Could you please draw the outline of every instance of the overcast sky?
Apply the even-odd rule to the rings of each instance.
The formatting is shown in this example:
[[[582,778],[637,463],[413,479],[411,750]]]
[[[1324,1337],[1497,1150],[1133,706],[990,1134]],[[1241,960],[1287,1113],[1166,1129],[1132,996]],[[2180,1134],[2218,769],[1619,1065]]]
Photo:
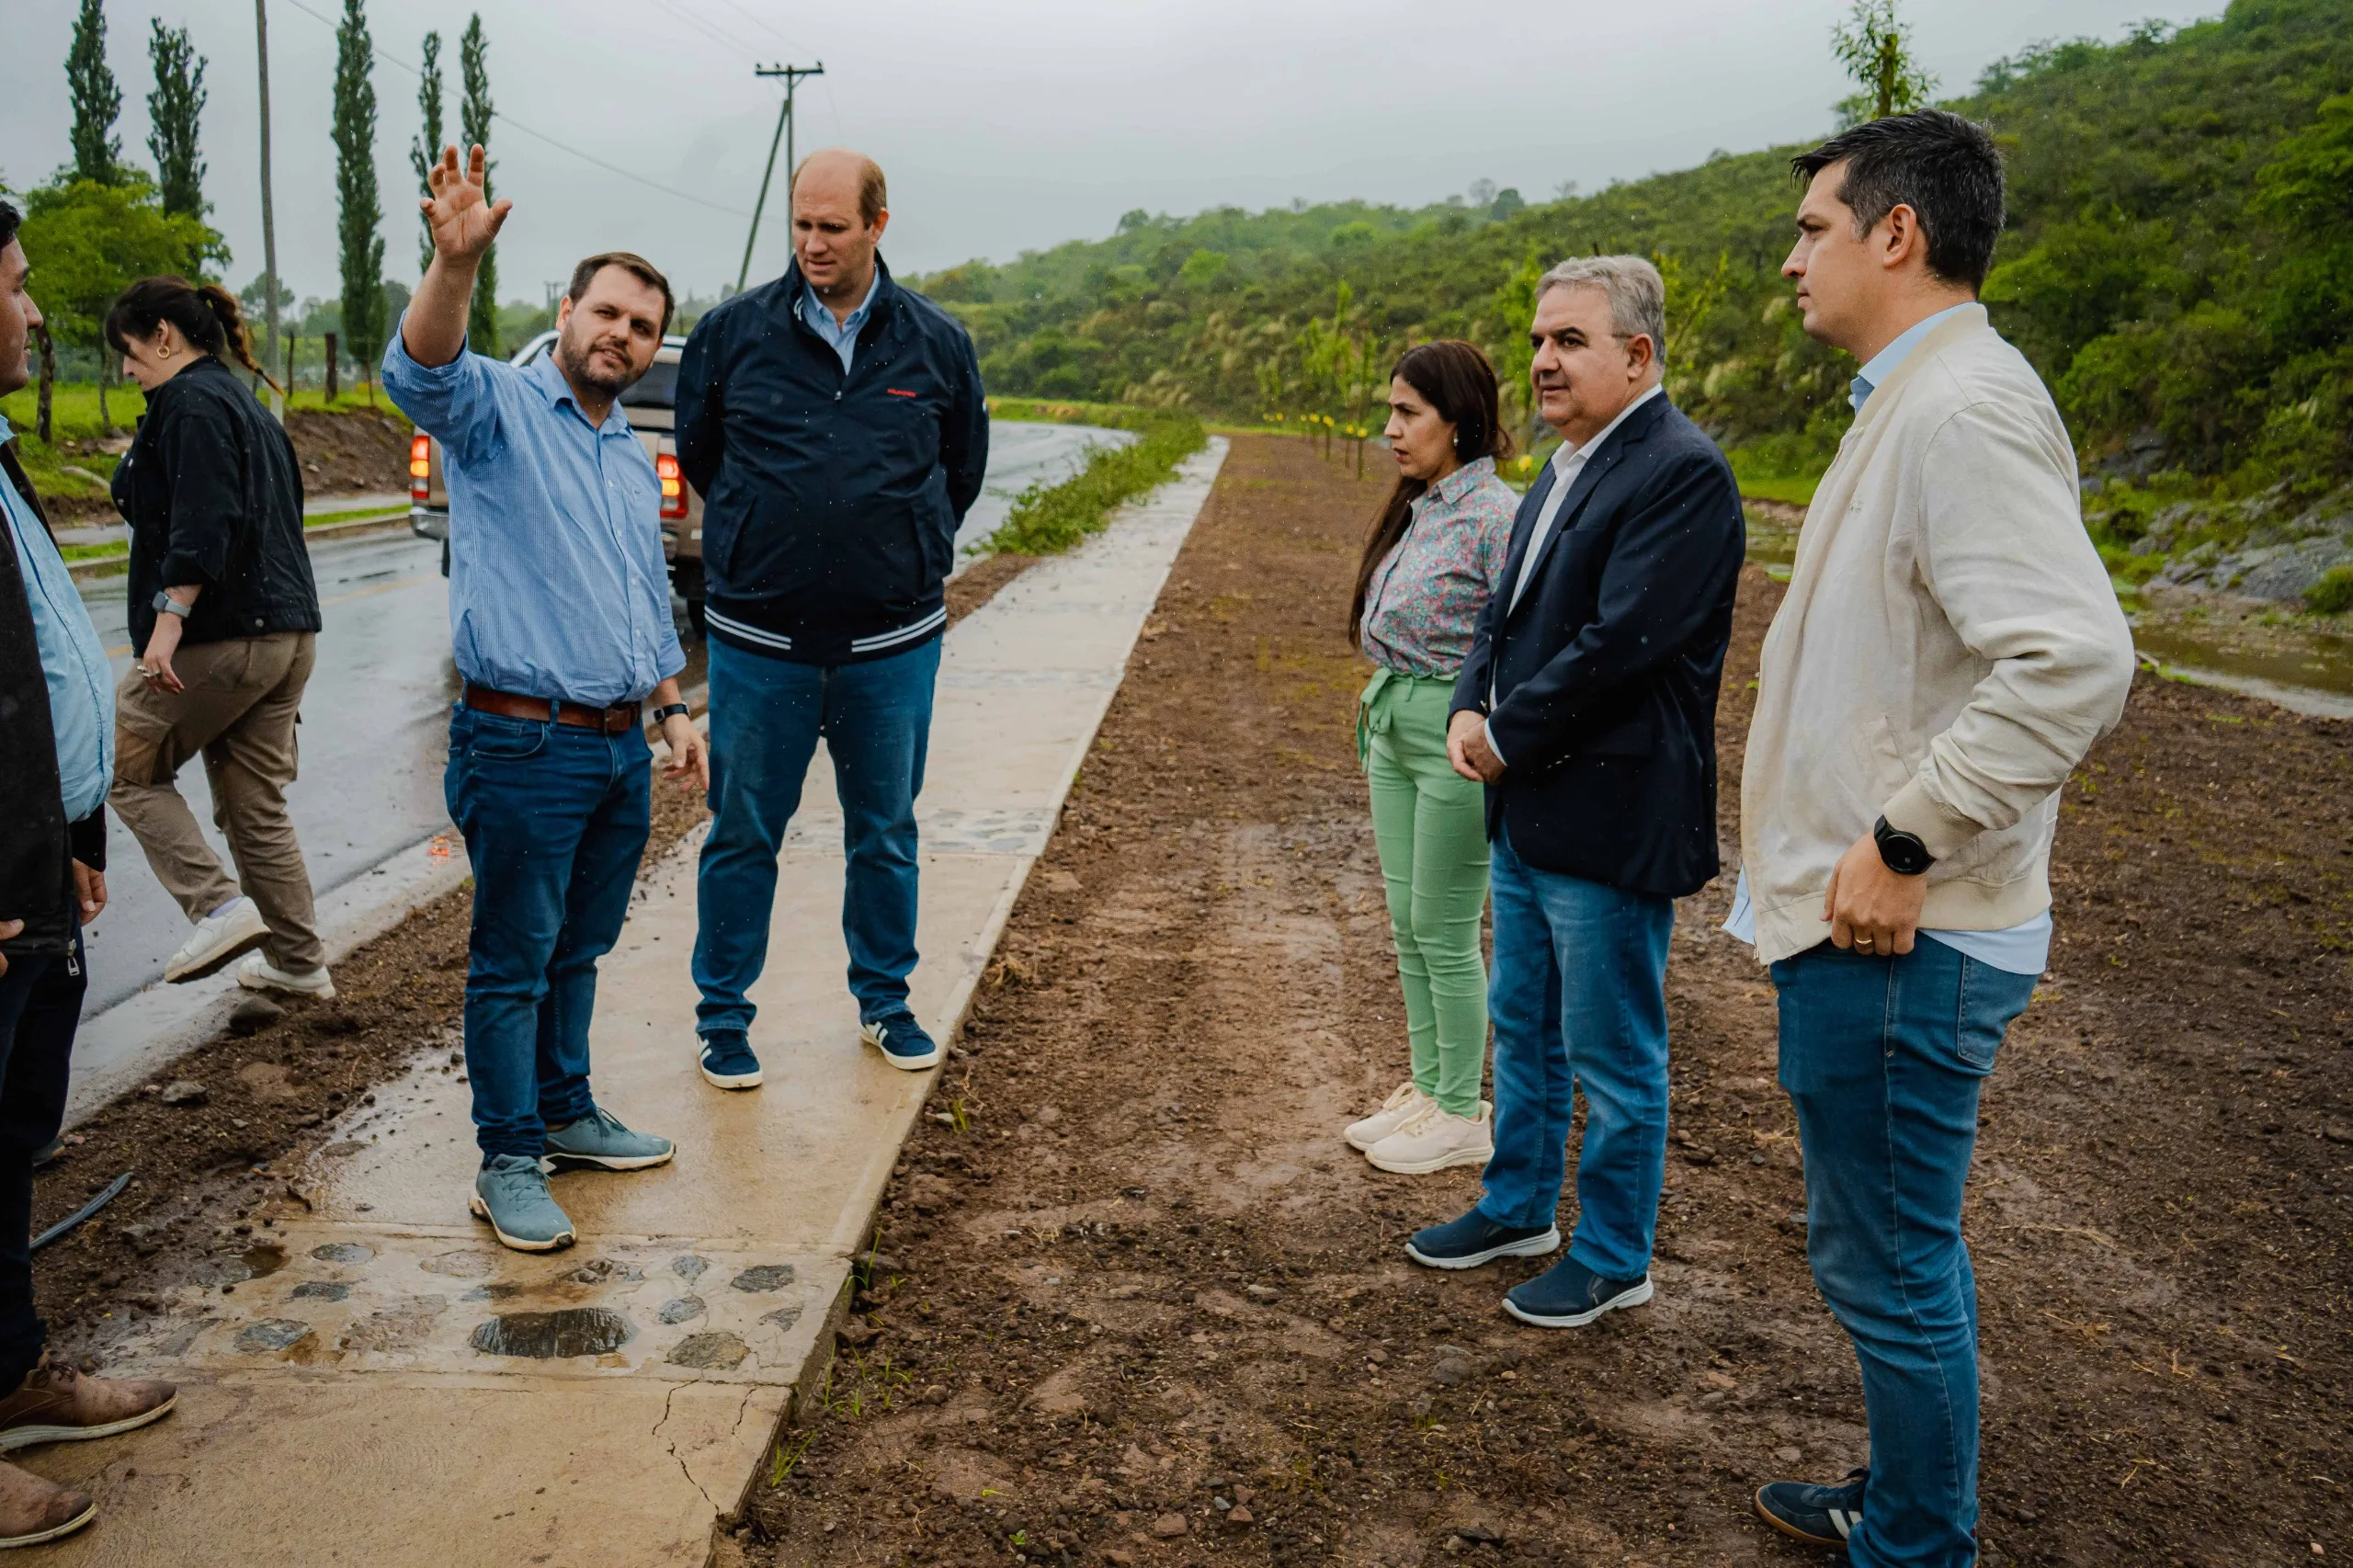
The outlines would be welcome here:
[[[895,267],[914,271],[1107,234],[1130,208],[1173,213],[1349,198],[1420,205],[1488,178],[1540,200],[1571,179],[1586,188],[1825,131],[1845,85],[1827,48],[1846,0],[1642,0],[1633,4],[1379,0],[914,0],[822,8],[767,0],[482,0],[495,106],[520,124],[664,189],[649,188],[505,125],[494,139],[497,190],[517,204],[501,246],[502,295],[536,300],[581,255],[612,247],[643,251],[687,290],[711,295],[736,275],[781,92],[751,74],[756,61],[825,64],[800,96],[800,150],[842,142],[873,153],[889,174],[894,217],[883,251]],[[241,287],[261,270],[255,13],[246,0],[108,0],[110,60],[124,94],[119,132],[127,154],[146,165],[149,17],[188,27],[207,61],[206,187]],[[300,294],[337,288],[331,98],[337,0],[269,0],[277,226],[281,272]],[[2113,36],[2145,16],[2184,22],[2221,8],[2138,0],[1907,0],[1925,58],[1949,92],[1965,89],[1988,62],[2052,36]],[[458,119],[457,39],[471,11],[460,0],[372,0],[388,274],[410,279],[417,271],[408,145],[419,124],[414,67],[426,29],[442,32],[449,135]],[[7,50],[0,58],[0,179],[22,188],[68,159],[70,105],[61,67],[70,41],[74,0],[7,0]],[[780,271],[789,253],[779,182],[753,262],[754,279]]]

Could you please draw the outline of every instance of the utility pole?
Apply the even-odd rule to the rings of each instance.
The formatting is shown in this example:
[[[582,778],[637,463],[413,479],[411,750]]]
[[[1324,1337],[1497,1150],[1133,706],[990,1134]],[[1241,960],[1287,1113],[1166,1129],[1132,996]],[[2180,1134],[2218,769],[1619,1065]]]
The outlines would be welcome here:
[[[808,69],[793,65],[756,67],[756,77],[784,79],[788,85],[754,215],[735,291],[744,291],[766,199],[770,187],[779,143],[785,145],[789,187],[794,164],[792,138],[794,131],[794,100],[798,79],[825,74],[822,62]]]
[[[276,267],[271,170],[270,97],[269,92],[266,0],[256,0],[260,108],[259,129],[261,207],[265,258],[266,312],[266,339],[260,362],[266,365],[272,362],[278,334],[278,277]],[[280,399],[271,396],[272,408],[284,417]]]

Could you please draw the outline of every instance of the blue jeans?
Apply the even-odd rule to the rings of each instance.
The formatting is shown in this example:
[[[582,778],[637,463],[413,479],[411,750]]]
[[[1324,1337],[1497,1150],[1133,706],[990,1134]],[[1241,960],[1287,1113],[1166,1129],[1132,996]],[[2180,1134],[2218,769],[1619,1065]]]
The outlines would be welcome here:
[[[1528,1228],[1552,1225],[1563,1182],[1574,1090],[1583,1087],[1587,1124],[1577,1167],[1578,1217],[1568,1255],[1604,1278],[1639,1279],[1648,1269],[1664,1175],[1668,1102],[1668,1045],[1663,982],[1674,915],[1672,900],[1529,867],[1499,835],[1492,849],[1494,952],[1489,1006],[1494,1024],[1495,1155],[1486,1168],[1480,1212],[1497,1224]]]
[[[541,1155],[546,1128],[568,1125],[593,1108],[588,1078],[597,960],[618,940],[650,829],[651,749],[638,727],[617,734],[483,713],[460,706],[451,718],[444,798],[472,857],[474,892],[464,1011],[465,1049],[478,1142],[484,1155]]]
[[[1982,1087],[2008,1024],[2028,1006],[2037,977],[2002,971],[1930,939],[1903,957],[1867,958],[1824,944],[1770,968],[1779,993],[1779,1079],[1795,1106],[1805,1165],[1809,1256],[1817,1286],[1857,1349],[1869,1419],[1870,1471],[1861,1521],[1847,1544],[1857,1568],[1965,1568],[1974,1558],[1979,1428],[1976,1292],[1960,1221]]]
[[[698,1033],[748,1029],[756,1011],[747,994],[764,970],[780,849],[820,737],[828,744],[844,819],[847,864],[842,924],[849,958],[848,983],[866,1022],[905,1009],[908,977],[917,963],[918,844],[914,805],[923,781],[941,640],[935,638],[917,648],[882,659],[834,666],[804,665],[743,652],[713,639],[707,647],[711,722],[713,824],[700,855],[693,977],[699,990]]]

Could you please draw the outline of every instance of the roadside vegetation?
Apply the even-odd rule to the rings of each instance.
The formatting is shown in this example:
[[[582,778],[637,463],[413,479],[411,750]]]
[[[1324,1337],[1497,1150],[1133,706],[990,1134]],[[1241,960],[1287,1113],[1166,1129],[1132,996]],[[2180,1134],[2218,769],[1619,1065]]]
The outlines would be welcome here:
[[[1063,552],[1106,527],[1117,507],[1170,480],[1178,463],[1203,447],[1208,437],[1199,418],[1186,411],[1106,404],[992,398],[989,411],[995,419],[1089,425],[1136,432],[1135,442],[1094,448],[1079,472],[1052,485],[1036,482],[1019,494],[1007,518],[982,547],[988,553],[1040,556]]]
[[[2119,41],[2034,42],[1995,64],[1948,107],[1992,123],[2009,151],[2012,220],[1985,292],[1998,326],[2031,358],[2062,405],[2092,477],[2086,511],[2097,540],[2152,575],[2203,545],[2210,558],[2177,574],[2206,586],[2244,586],[2234,554],[2292,545],[2313,558],[2290,573],[2313,581],[2353,551],[2353,0],[2236,0],[2221,17],[2180,28],[2143,23]],[[1110,238],[1031,253],[1002,267],[976,261],[918,280],[973,330],[991,387],[1032,397],[1121,402],[1256,424],[1276,412],[1371,419],[1390,362],[1412,341],[1454,335],[1482,344],[1518,395],[1533,284],[1545,266],[1565,255],[1624,250],[1654,256],[1669,284],[1669,392],[1726,446],[1750,494],[1803,504],[1851,417],[1843,393],[1853,367],[1805,336],[1780,276],[1794,198],[1787,160],[1827,123],[1775,148],[1712,156],[1699,167],[1532,203],[1489,187],[1417,210],[1342,202],[1253,213],[1229,208],[1181,218],[1131,211]]]

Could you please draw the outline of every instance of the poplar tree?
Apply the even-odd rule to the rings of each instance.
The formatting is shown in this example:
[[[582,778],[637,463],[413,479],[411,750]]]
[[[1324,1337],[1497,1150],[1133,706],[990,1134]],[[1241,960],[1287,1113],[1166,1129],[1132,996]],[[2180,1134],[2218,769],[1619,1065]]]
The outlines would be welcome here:
[[[1855,0],[1848,19],[1833,28],[1834,52],[1861,90],[1836,105],[1843,127],[1925,107],[1938,80],[1918,62],[1910,31],[1898,17],[1897,0]]]
[[[71,136],[74,178],[109,185],[119,183],[122,172],[120,143],[113,130],[120,107],[120,92],[106,59],[106,23],[102,0],[81,0],[65,65],[74,116]]]
[[[194,51],[188,28],[167,29],[159,18],[152,20],[150,49],[155,85],[147,100],[152,124],[147,144],[158,168],[160,201],[165,213],[200,218],[210,207],[200,192],[206,166],[199,157],[199,121],[208,97],[203,83],[206,61]]]
[[[410,148],[410,162],[418,182],[417,192],[421,198],[432,198],[428,174],[443,150],[443,75],[439,62],[441,37],[437,30],[427,32],[422,40],[420,82],[417,98],[422,129]],[[434,250],[430,220],[420,210],[419,274],[431,265]]]
[[[483,199],[486,204],[493,199],[491,172],[494,165],[487,158],[494,109],[488,83],[486,64],[487,43],[479,13],[473,13],[460,41],[460,62],[463,94],[460,108],[460,128],[469,154],[472,144],[485,148]],[[495,357],[497,350],[495,244],[483,251],[470,303],[469,347],[474,352]]]
[[[343,17],[337,30],[337,62],[335,85],[333,136],[337,154],[343,344],[366,374],[382,340],[383,321],[382,267],[384,244],[379,231],[381,217],[374,156],[378,108],[372,85],[372,42],[364,13],[364,0],[345,0]]]

